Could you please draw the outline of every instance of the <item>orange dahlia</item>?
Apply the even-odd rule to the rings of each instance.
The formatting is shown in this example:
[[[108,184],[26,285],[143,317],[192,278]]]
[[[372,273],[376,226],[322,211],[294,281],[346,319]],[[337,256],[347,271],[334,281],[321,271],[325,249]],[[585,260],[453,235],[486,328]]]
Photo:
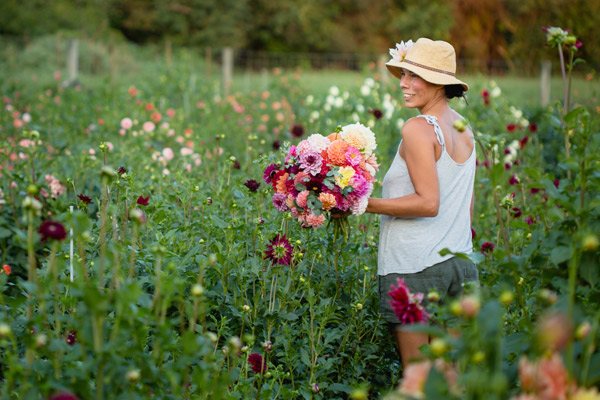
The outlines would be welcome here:
[[[329,159],[331,163],[335,165],[340,166],[346,165],[345,155],[348,145],[345,141],[339,139],[333,141],[327,150]]]
[[[330,193],[321,192],[319,196],[319,200],[323,203],[323,209],[325,210],[329,210],[337,205],[337,203],[334,195]]]
[[[285,174],[281,175],[276,184],[275,189],[277,193],[281,193],[286,194],[287,192],[286,180],[288,179],[289,175],[288,173],[283,173]]]

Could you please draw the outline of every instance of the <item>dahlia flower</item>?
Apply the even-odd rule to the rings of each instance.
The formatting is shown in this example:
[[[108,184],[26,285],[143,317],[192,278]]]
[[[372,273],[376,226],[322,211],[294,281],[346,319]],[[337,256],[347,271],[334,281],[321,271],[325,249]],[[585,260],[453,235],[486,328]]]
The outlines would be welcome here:
[[[285,194],[281,193],[275,193],[272,198],[273,205],[280,211],[283,212],[288,210],[286,203],[287,196]]]
[[[290,263],[293,249],[289,241],[285,235],[277,234],[275,238],[267,245],[267,249],[265,252],[265,259],[271,260],[272,264],[289,265]]]
[[[60,241],[66,238],[67,234],[65,227],[61,223],[52,221],[45,221],[39,226],[38,233],[42,236],[41,241],[45,241],[48,239],[56,240]]]
[[[427,321],[428,315],[421,304],[423,297],[423,293],[411,294],[403,279],[397,278],[397,288],[392,284],[388,293],[391,297],[391,305],[401,324],[408,325]]]
[[[310,174],[314,176],[318,174],[321,170],[323,159],[317,151],[307,151],[300,156],[300,166],[305,172]]]
[[[248,363],[250,364],[252,371],[256,374],[260,374],[266,372],[267,366],[266,368],[266,363],[261,355],[257,353],[252,353],[248,358]]]
[[[374,133],[367,127],[359,123],[344,126],[340,134],[341,138],[353,147],[355,147],[363,152],[366,159],[372,154],[376,147],[376,142]]]
[[[414,43],[411,39],[406,42],[402,41],[400,43],[396,43],[396,48],[394,49],[389,49],[389,52],[393,59],[398,60],[396,61],[402,62],[404,59],[409,50],[413,47]]]

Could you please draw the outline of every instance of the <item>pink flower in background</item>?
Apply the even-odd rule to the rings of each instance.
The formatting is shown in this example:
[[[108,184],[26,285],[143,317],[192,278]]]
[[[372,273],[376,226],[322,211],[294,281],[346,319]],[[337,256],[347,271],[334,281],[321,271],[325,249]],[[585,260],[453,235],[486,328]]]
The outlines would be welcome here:
[[[136,96],[137,94],[138,93],[136,88],[132,86],[130,86],[128,90],[128,92],[130,95],[131,96]]]
[[[392,284],[388,293],[391,298],[390,302],[393,309],[401,324],[407,325],[424,322],[428,319],[428,315],[421,304],[423,297],[423,293],[411,294],[403,279],[398,278],[397,281],[397,288]]]
[[[143,130],[148,133],[153,132],[155,129],[156,128],[154,123],[149,121],[148,121],[143,124]]]
[[[56,198],[63,193],[64,188],[57,179],[53,176],[49,174],[48,173],[45,177],[46,184],[47,183],[48,183],[51,193],[52,198]]]
[[[192,149],[188,147],[182,147],[180,151],[182,156],[187,156],[193,154],[193,149]]]
[[[175,115],[175,111],[171,108],[167,110],[166,113],[169,118],[173,118]]]
[[[404,371],[402,381],[398,390],[403,394],[415,398],[422,398],[424,395],[424,389],[426,381],[432,365],[431,361],[427,360],[428,361],[414,362],[409,364]]]
[[[153,112],[150,117],[154,123],[157,123],[161,121],[162,120],[162,116],[161,114],[157,112]]]
[[[306,208],[307,206],[307,199],[310,192],[307,190],[303,190],[305,191],[300,192],[297,197],[296,200],[297,205],[302,208]]]
[[[164,158],[168,161],[172,160],[174,158],[174,154],[173,150],[169,147],[167,147],[163,149],[162,153]]]

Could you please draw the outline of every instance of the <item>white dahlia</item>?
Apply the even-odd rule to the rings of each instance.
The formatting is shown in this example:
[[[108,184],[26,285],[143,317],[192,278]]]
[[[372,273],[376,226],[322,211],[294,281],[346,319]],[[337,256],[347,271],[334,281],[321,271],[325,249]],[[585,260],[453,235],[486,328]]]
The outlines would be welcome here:
[[[343,140],[352,146],[360,150],[364,155],[366,159],[372,154],[376,147],[376,142],[374,133],[367,127],[359,123],[344,126],[340,134]]]

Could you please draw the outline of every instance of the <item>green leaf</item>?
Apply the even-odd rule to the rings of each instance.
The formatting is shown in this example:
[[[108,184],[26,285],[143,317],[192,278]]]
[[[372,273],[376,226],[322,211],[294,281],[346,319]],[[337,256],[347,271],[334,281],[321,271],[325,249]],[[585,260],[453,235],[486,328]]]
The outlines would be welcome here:
[[[494,165],[491,169],[490,174],[490,178],[493,186],[499,185],[503,179],[505,169],[504,165],[503,165],[499,163]]]
[[[13,236],[12,235],[12,232],[9,230],[2,227],[0,227],[0,239],[1,239]]]
[[[559,264],[566,261],[570,259],[572,254],[571,248],[566,246],[558,246],[552,250],[550,257],[550,261],[555,264]]]
[[[218,227],[218,228],[225,229],[230,225],[222,219],[215,215],[211,215],[211,220],[213,221],[214,225]]]
[[[309,356],[307,351],[305,348],[301,348],[303,349],[300,349],[300,356],[301,360],[306,366],[310,366],[311,364]]]
[[[347,394],[351,393],[353,388],[350,386],[345,384],[339,383],[333,383],[327,387],[327,390],[330,390],[336,392],[343,392]]]

